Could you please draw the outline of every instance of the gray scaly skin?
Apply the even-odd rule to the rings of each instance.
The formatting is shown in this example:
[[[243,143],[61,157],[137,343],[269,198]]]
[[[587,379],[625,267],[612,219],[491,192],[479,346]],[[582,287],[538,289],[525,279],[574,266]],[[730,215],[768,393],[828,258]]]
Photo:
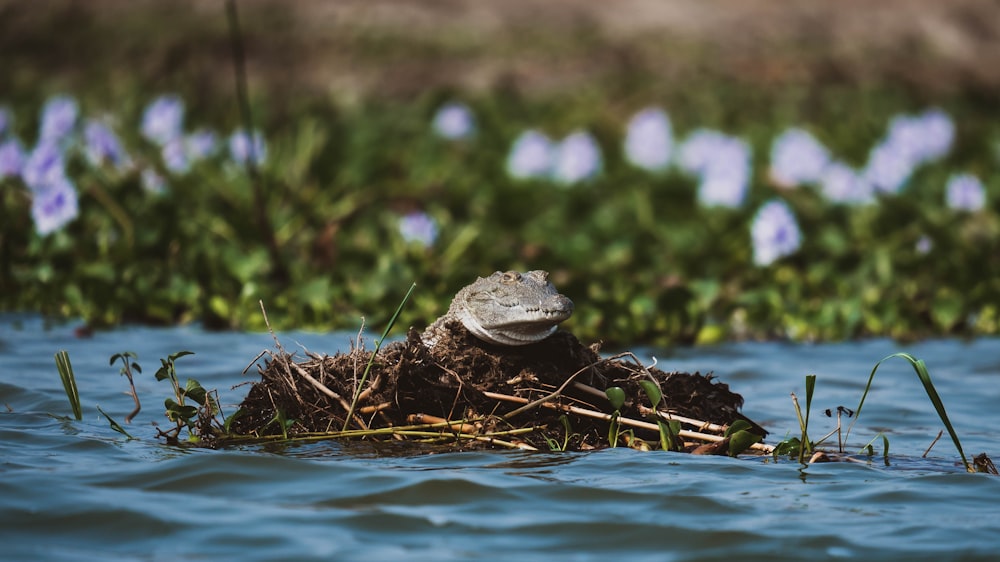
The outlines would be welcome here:
[[[523,273],[513,271],[503,272],[498,271],[485,278],[480,277],[473,283],[460,290],[454,298],[447,313],[428,326],[421,336],[423,342],[429,348],[433,347],[447,331],[446,324],[457,320],[476,337],[489,343],[505,346],[519,346],[541,341],[556,331],[558,324],[571,316],[574,306],[571,300],[558,292],[547,279],[547,271],[536,270]]]

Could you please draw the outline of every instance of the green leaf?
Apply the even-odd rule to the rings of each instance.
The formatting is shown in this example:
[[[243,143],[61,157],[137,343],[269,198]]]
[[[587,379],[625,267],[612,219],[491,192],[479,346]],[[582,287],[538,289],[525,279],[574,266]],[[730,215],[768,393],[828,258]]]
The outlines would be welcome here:
[[[241,417],[248,412],[243,408],[239,408],[237,411],[227,417],[224,421],[223,427],[225,432],[229,435],[231,425],[235,420]]]
[[[167,360],[171,362],[175,362],[178,358],[189,355],[193,355],[195,353],[191,351],[179,351],[175,353],[168,356]]]
[[[106,418],[110,425],[111,429],[120,433],[124,435],[129,439],[136,439],[126,431],[123,427],[100,408],[100,406],[97,406],[97,410]]]
[[[82,420],[82,409],[80,401],[79,394],[75,379],[75,374],[72,367],[68,353],[66,350],[60,350],[55,355],[56,366],[69,401],[71,406],[72,411],[76,420]]]
[[[188,424],[192,418],[197,414],[197,407],[185,405],[183,406],[179,404],[171,398],[167,398],[164,403],[166,408],[166,414],[169,420],[174,422],[181,421]]]
[[[184,395],[190,398],[200,405],[204,405],[205,403],[207,392],[196,379],[189,378],[186,383],[184,391]]]
[[[651,404],[651,408],[655,410],[658,406],[662,399],[662,393],[658,385],[653,381],[647,379],[639,381],[639,384],[649,399]]]
[[[854,425],[858,421],[863,405],[871,387],[875,374],[882,363],[893,358],[901,358],[910,363],[921,382],[938,415],[949,434],[962,460],[963,464],[968,472],[975,472],[975,468],[968,462],[963,450],[958,436],[948,417],[944,406],[932,382],[925,362],[905,353],[896,353],[885,357],[876,363],[871,372],[858,406],[855,410],[855,415],[854,419],[848,428],[844,440],[846,441]]]
[[[739,431],[750,429],[753,425],[745,420],[739,419],[730,424],[722,436],[727,437]]]
[[[620,387],[608,387],[605,391],[607,397],[614,410],[621,410],[626,400],[626,392]]]
[[[775,445],[772,455],[776,462],[781,455],[789,456],[789,458],[798,456],[801,449],[801,442],[799,438],[795,437],[791,437],[784,440]]]
[[[745,430],[738,430],[730,434],[729,451],[730,456],[735,457],[753,445],[761,440],[761,436],[758,435]]]

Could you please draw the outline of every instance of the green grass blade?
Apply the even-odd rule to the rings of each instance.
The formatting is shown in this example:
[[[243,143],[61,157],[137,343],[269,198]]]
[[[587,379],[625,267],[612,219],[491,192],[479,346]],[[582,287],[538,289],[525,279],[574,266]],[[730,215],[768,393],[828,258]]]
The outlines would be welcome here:
[[[100,406],[97,406],[97,410],[106,418],[110,425],[111,429],[120,433],[124,435],[129,439],[136,439],[126,431],[123,427],[100,408]]]
[[[873,379],[880,365],[887,360],[898,357],[906,360],[913,367],[938,415],[949,434],[958,452],[967,471],[974,473],[975,469],[968,462],[963,450],[959,439],[948,417],[943,404],[932,382],[928,371],[925,362],[917,359],[906,353],[896,353],[885,357],[876,363],[871,372],[858,406],[855,411],[855,417],[848,429],[845,436],[845,441],[851,430],[859,418],[865,400],[870,390]]]
[[[78,390],[75,379],[75,375],[69,357],[68,352],[64,350],[60,350],[55,355],[55,362],[63,385],[71,406],[72,411],[76,420],[82,420],[82,410]]]
[[[414,281],[405,295],[387,325],[380,338],[376,341],[375,348],[368,362],[361,378],[354,393],[345,421],[342,431],[347,430],[354,413],[358,400],[376,357],[384,340],[388,335],[393,327],[405,305],[411,296],[416,286]]]

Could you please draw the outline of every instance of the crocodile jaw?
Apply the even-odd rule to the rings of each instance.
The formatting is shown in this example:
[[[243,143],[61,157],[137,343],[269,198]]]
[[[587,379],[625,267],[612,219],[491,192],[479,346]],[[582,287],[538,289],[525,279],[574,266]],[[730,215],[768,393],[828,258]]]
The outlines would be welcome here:
[[[509,346],[519,346],[538,342],[553,334],[557,329],[559,323],[569,317],[572,311],[572,303],[568,298],[562,297],[557,307],[549,308],[537,308],[529,310],[523,307],[518,315],[519,321],[486,325],[466,309],[457,310],[457,317],[466,328],[478,338],[495,344]]]

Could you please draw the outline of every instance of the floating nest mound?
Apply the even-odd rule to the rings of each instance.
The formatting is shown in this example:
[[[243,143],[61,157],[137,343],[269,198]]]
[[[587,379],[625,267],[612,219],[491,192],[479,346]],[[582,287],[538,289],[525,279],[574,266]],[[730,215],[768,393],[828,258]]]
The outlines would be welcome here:
[[[263,368],[258,366],[261,379],[252,386],[229,428],[229,435],[254,438],[356,438],[446,443],[451,448],[508,447],[547,450],[588,450],[623,444],[639,448],[666,448],[706,454],[733,454],[726,429],[738,422],[742,431],[753,435],[748,444],[767,435],[762,428],[739,413],[744,399],[710,375],[663,371],[642,365],[631,352],[602,359],[596,345],[584,346],[570,332],[560,331],[540,342],[518,347],[502,347],[480,341],[457,322],[447,325],[447,332],[431,350],[424,345],[417,330],[410,329],[406,340],[389,345],[374,356],[360,344],[347,353],[326,357],[307,352],[308,359],[298,362],[278,345],[277,352],[267,352]],[[616,410],[605,391],[618,386],[623,403]],[[758,444],[752,446],[763,452],[770,450]],[[662,396],[654,411],[655,394]],[[362,390],[354,401],[359,383]]]

